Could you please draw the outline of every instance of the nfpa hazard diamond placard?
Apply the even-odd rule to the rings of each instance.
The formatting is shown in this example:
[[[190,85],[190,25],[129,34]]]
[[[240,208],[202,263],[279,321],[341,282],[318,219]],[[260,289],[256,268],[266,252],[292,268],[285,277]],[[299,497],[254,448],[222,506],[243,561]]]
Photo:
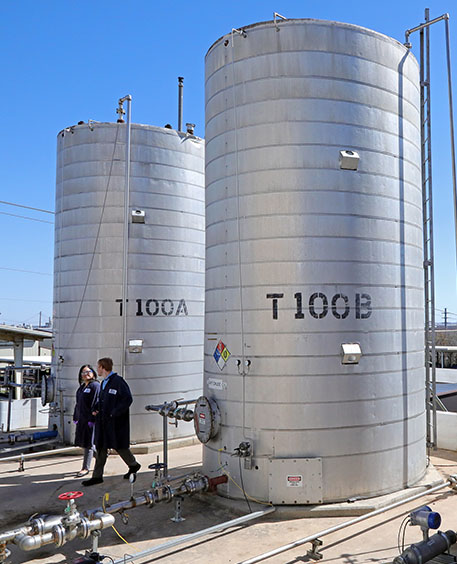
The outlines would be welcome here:
[[[215,350],[213,356],[220,370],[224,370],[223,369],[226,363],[231,354],[225,344],[220,340],[217,345]]]

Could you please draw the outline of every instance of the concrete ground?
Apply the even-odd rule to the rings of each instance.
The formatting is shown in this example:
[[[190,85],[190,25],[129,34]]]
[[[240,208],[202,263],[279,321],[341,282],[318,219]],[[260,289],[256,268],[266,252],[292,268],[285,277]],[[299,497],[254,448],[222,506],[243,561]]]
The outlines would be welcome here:
[[[25,460],[25,472],[18,472],[18,462],[0,461],[0,532],[22,525],[34,513],[62,514],[66,502],[58,500],[58,495],[67,491],[81,490],[85,495],[77,500],[77,507],[82,510],[100,506],[105,492],[109,492],[111,503],[130,498],[131,486],[122,476],[127,468],[117,455],[109,455],[104,483],[85,489],[75,475],[80,468],[81,456],[57,454],[50,457]],[[160,561],[165,563],[208,564],[240,563],[247,559],[352,519],[341,514],[330,518],[327,513],[309,514],[294,506],[293,511],[283,508],[261,519],[189,542],[178,548],[165,550],[148,557],[135,558],[135,564]],[[152,508],[140,507],[129,511],[129,519],[127,524],[117,514],[115,528],[128,544],[124,542],[112,528],[101,532],[99,551],[114,560],[208,527],[230,520],[248,512],[245,502],[230,503],[214,495],[206,494],[186,498],[183,503],[182,513],[186,520],[177,524],[169,519],[174,516],[174,504],[161,503]],[[425,504],[429,505],[442,516],[441,530],[457,529],[457,495],[449,487],[341,530],[322,537],[323,545],[320,549],[326,562],[334,564],[390,563],[398,555],[397,538],[400,524],[411,510]],[[22,552],[14,545],[7,545],[12,553],[9,560],[10,564],[29,563],[70,563],[90,548],[90,541],[78,539],[59,548],[49,545],[32,552]],[[201,445],[193,444],[186,446],[182,445],[169,451],[169,463],[174,475],[180,475],[200,469]],[[136,494],[150,488],[154,473],[147,466],[157,460],[154,448],[136,447],[143,454],[136,454],[142,468],[133,487]],[[435,468],[444,477],[457,473],[457,453],[442,450],[434,452],[431,460]],[[311,547],[308,543],[265,560],[266,564],[297,564],[310,561],[306,554]],[[420,541],[422,537],[420,528],[408,526],[406,530],[405,545]],[[413,496],[419,489],[412,487],[409,491]],[[251,503],[253,510],[263,509]],[[160,445],[155,445],[155,450],[160,451]]]

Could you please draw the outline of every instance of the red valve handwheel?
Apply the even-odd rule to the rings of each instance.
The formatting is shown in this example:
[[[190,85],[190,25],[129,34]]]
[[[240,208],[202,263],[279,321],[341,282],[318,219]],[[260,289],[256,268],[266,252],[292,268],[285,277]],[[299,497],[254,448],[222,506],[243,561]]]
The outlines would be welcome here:
[[[63,500],[68,500],[78,498],[84,495],[84,493],[80,491],[69,491],[71,492],[66,492],[59,495],[58,498],[58,499]]]

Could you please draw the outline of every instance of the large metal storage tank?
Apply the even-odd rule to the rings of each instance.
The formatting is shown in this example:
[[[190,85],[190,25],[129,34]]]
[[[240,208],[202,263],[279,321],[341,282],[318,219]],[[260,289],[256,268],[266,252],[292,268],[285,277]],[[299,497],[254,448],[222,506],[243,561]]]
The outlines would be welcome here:
[[[131,411],[131,440],[136,441],[156,440],[162,438],[162,417],[146,412],[144,406],[177,399],[193,399],[201,393],[203,368],[205,226],[204,221],[204,141],[191,135],[166,128],[132,124],[131,132],[130,214],[135,215],[129,223],[126,344],[133,340],[143,340],[142,352],[131,352],[133,348],[126,346],[124,376],[132,391],[134,401]],[[121,311],[122,290],[126,135],[126,124],[106,123],[90,123],[67,128],[58,134],[55,248],[54,326],[57,387],[63,388],[65,415],[65,438],[71,438],[71,423],[79,366],[90,362],[95,368],[98,357],[109,356],[113,358],[116,370],[120,371],[123,351],[123,319]],[[192,425],[181,422],[177,428],[170,426],[169,437],[193,434]]]
[[[207,442],[204,449],[204,471],[210,474],[223,466],[251,497],[281,503],[319,503],[387,493],[418,482],[426,470],[424,375],[423,298],[419,72],[415,57],[398,41],[359,26],[333,22],[303,19],[253,24],[217,40],[206,55],[206,211],[207,217],[205,365],[204,394],[217,402],[222,419],[219,434]],[[342,364],[342,344],[360,343],[362,355],[358,364]],[[342,170],[339,163],[340,150],[359,153],[358,170]],[[253,453],[242,461],[232,454],[241,442],[249,442]],[[239,499],[243,492],[230,480],[224,494]]]

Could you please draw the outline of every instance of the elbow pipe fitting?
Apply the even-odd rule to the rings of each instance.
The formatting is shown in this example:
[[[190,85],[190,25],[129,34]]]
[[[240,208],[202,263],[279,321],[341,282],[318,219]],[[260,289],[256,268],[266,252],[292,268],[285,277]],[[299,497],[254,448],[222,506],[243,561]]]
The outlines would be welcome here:
[[[31,551],[37,549],[46,544],[50,544],[54,541],[54,537],[52,532],[41,535],[35,535],[21,534],[16,536],[13,541],[21,550],[26,551]]]

